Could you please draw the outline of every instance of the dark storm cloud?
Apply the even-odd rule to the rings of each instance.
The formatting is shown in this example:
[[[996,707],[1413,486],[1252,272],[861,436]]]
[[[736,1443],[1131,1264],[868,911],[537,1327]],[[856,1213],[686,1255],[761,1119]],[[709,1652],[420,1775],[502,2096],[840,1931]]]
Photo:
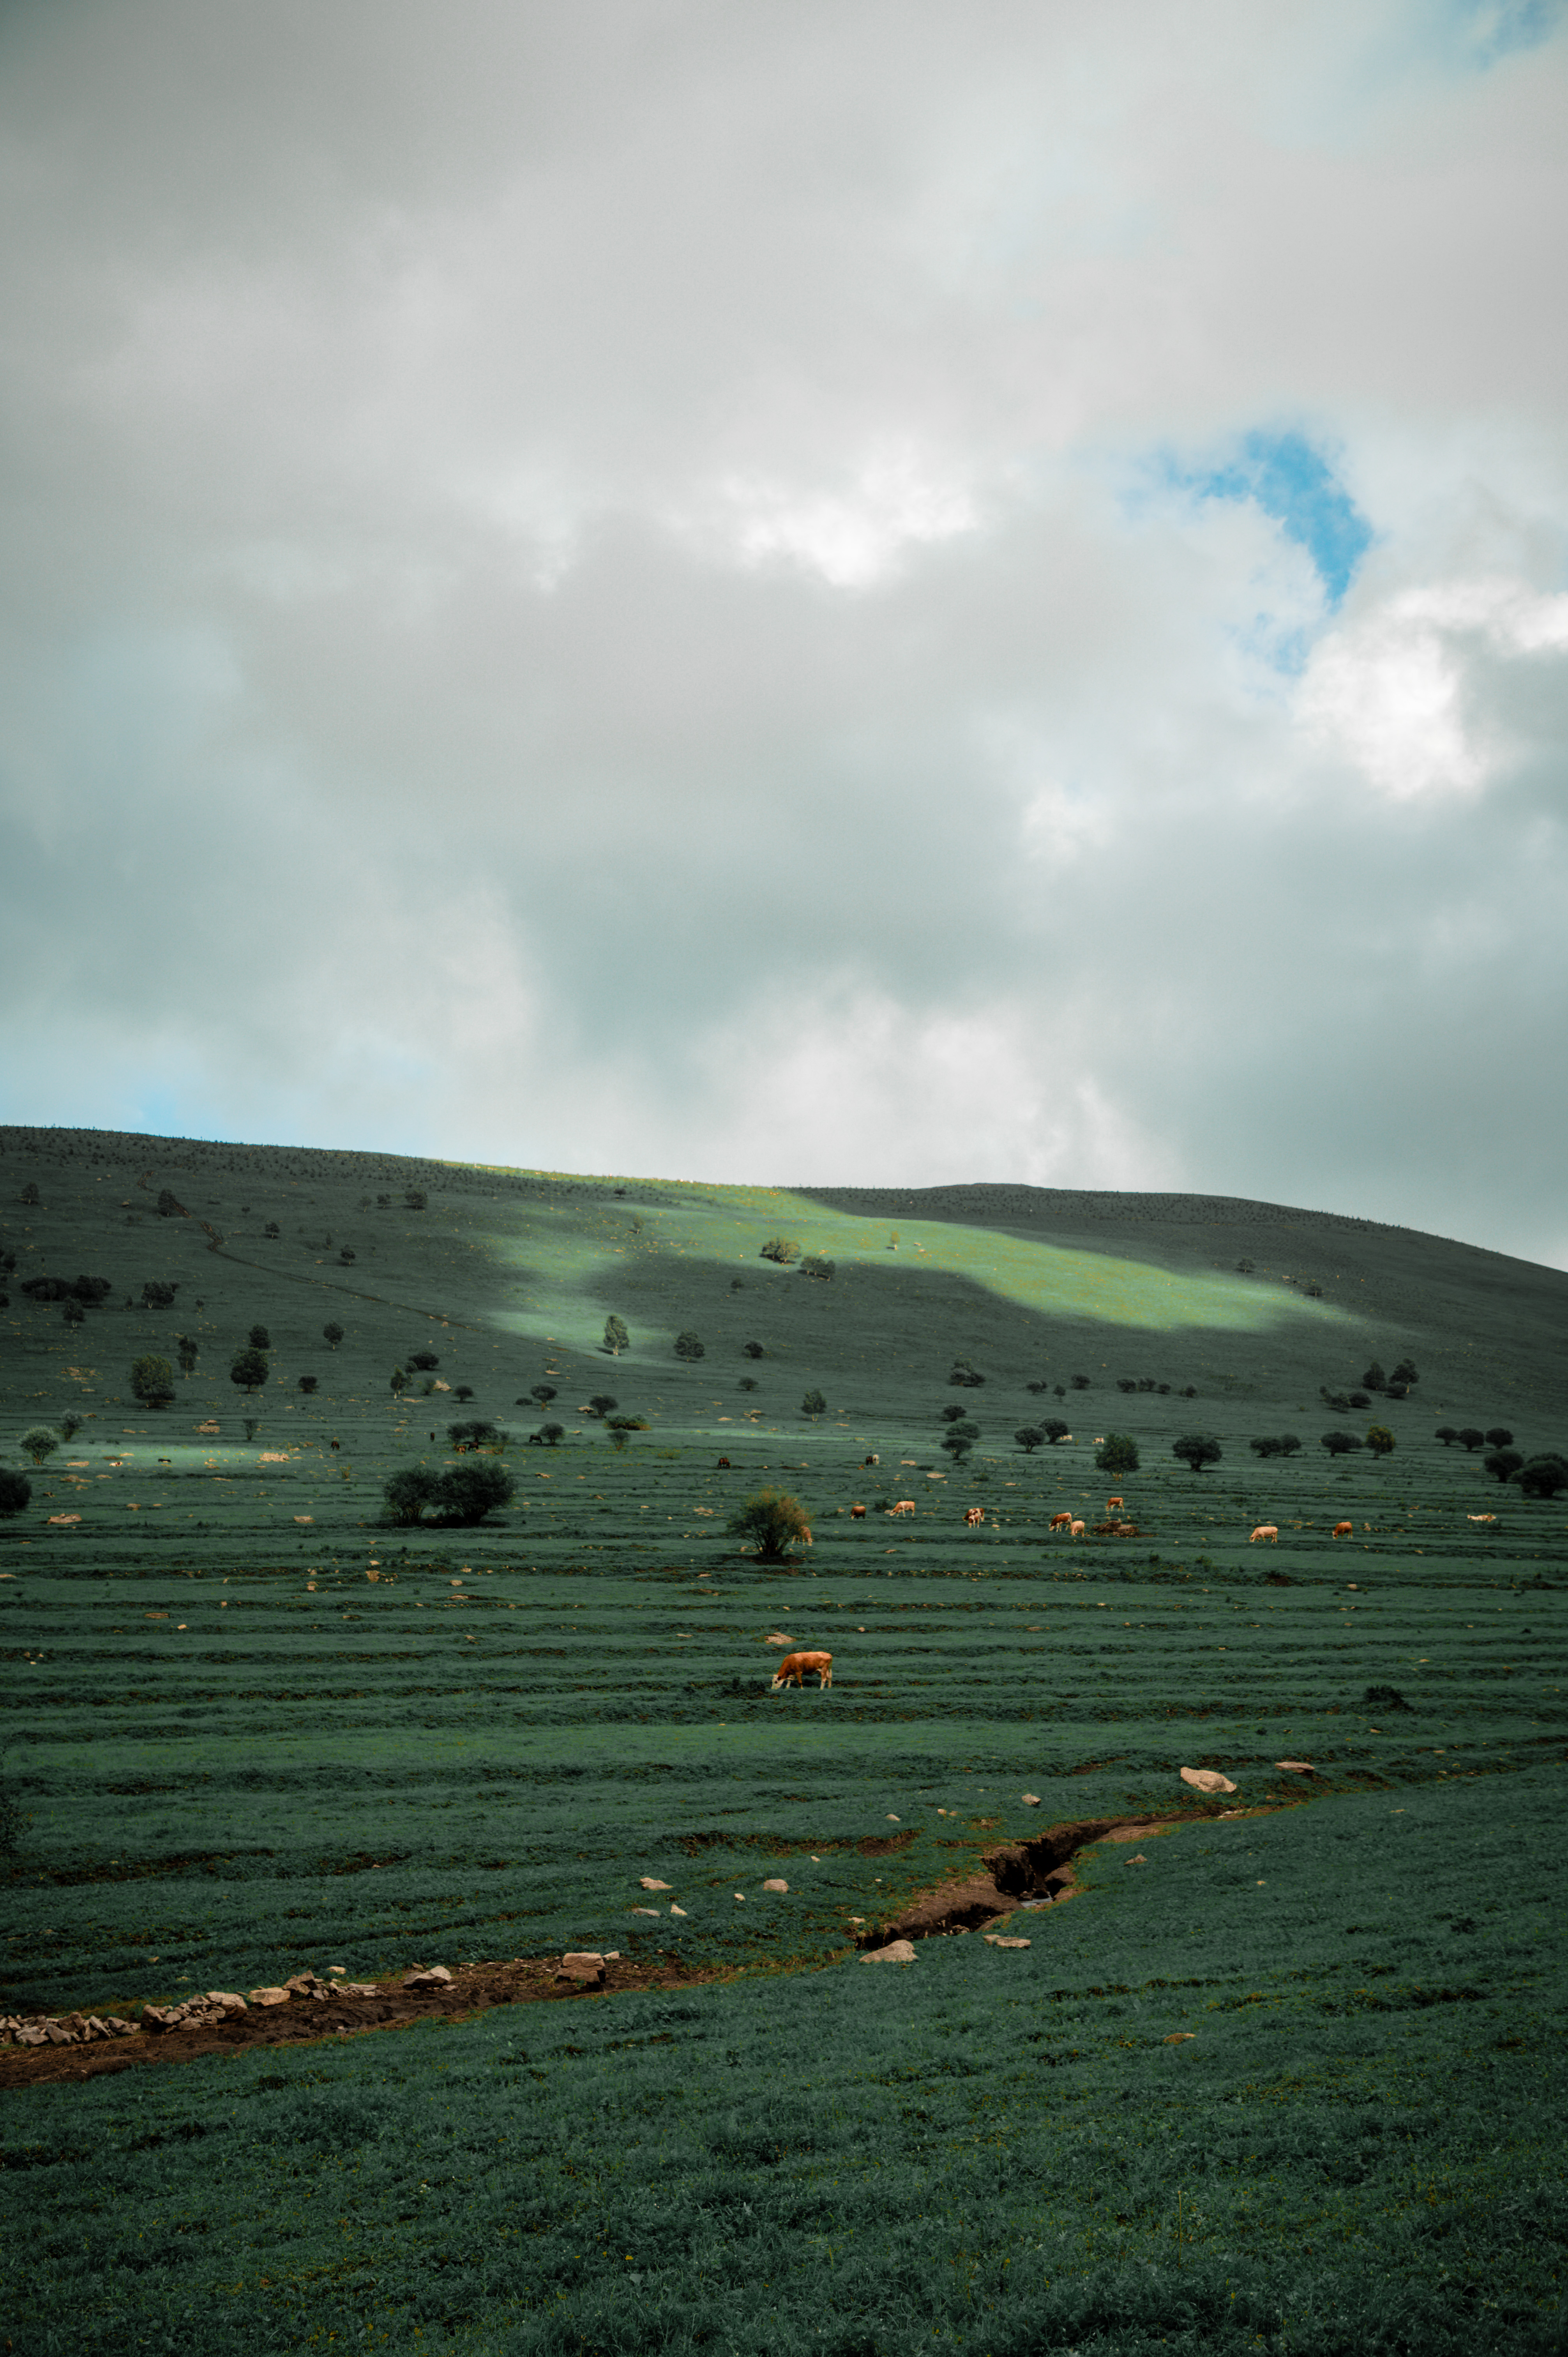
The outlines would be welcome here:
[[[1344,1207],[1566,1261],[1558,1049],[1564,1014],[1564,326],[1560,305],[1565,45],[1544,16],[1412,5],[1187,11],[894,7],[164,5],[38,8],[0,19],[0,253],[10,329],[0,368],[7,469],[0,499],[0,979],[7,1010],[7,1115],[421,1148],[570,1167],[843,1181],[985,1177],[1210,1189]]]

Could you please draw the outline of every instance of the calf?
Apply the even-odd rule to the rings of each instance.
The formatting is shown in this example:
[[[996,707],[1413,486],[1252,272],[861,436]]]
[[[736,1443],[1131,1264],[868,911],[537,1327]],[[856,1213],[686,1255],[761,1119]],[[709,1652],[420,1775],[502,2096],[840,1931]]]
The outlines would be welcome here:
[[[789,1653],[780,1662],[771,1683],[770,1692],[792,1683],[798,1689],[803,1686],[803,1674],[811,1670],[819,1674],[820,1690],[832,1688],[832,1653],[821,1651],[802,1651]]]

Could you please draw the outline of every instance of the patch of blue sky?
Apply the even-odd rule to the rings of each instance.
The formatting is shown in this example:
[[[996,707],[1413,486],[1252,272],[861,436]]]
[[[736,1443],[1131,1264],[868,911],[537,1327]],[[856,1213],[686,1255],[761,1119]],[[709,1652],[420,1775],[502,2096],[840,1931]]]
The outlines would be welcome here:
[[[1218,465],[1185,468],[1168,457],[1161,469],[1168,485],[1199,500],[1250,500],[1277,522],[1286,537],[1303,548],[1314,563],[1331,608],[1341,601],[1373,536],[1371,528],[1317,448],[1302,433],[1254,431],[1244,436],[1233,456]]]
[[[1443,0],[1441,14],[1448,19],[1452,36],[1469,65],[1483,70],[1515,51],[1540,46],[1568,25],[1568,0]]]

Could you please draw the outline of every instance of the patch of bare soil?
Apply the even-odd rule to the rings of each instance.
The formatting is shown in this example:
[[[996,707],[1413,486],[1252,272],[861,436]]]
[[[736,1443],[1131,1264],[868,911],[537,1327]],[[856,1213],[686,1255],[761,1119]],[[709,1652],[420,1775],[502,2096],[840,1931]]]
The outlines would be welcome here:
[[[1163,1818],[1099,1819],[1055,1824],[1024,1843],[1007,1845],[984,1855],[982,1873],[946,1883],[913,1900],[875,1928],[859,1933],[856,1943],[863,1950],[879,1947],[897,1938],[917,1939],[967,1932],[1023,1907],[1060,1903],[1076,1894],[1074,1858],[1079,1850],[1100,1841],[1128,1843],[1167,1834],[1196,1819],[1190,1811]]]
[[[84,2044],[0,2047],[0,2091],[48,2083],[75,2081],[125,2069],[178,2062],[253,2048],[305,2043],[408,2026],[421,2020],[456,2022],[496,2007],[546,2001],[578,2001],[583,1995],[639,1989],[682,1988],[727,1976],[720,1966],[698,1970],[663,1954],[650,1961],[606,1960],[602,1985],[559,1978],[559,1959],[479,1964],[456,1970],[450,1984],[437,1991],[408,1991],[396,1980],[376,1986],[372,1996],[329,1993],[320,1997],[294,1997],[285,2005],[257,2007],[218,2022],[156,2032],[142,2027],[129,2037]]]

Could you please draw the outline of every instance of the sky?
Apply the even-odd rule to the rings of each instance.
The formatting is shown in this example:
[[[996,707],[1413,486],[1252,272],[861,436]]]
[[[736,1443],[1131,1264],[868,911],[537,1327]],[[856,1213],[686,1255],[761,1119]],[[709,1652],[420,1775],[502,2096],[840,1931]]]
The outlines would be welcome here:
[[[1560,6],[1504,0],[0,0],[0,1120],[424,1153],[559,1169],[812,1186],[995,1181],[1227,1194],[1362,1214],[1568,1267],[1568,21]]]

